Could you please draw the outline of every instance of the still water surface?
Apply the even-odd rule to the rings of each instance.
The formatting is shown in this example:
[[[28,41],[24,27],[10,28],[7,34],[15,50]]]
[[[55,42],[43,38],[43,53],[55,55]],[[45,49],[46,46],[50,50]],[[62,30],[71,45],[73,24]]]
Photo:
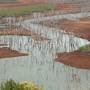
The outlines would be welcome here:
[[[57,30],[52,29],[54,28],[50,28],[40,25],[38,28],[38,24],[36,25],[35,23],[35,25],[31,23],[29,26],[36,32],[41,33],[42,36],[45,36],[50,39],[50,41],[42,42],[37,42],[33,40],[30,36],[0,36],[0,41],[8,43],[8,46],[12,48],[13,49],[18,50],[22,52],[28,52],[29,54],[29,56],[19,57],[12,58],[0,59],[0,83],[8,79],[13,79],[17,81],[21,81],[25,80],[33,82],[39,85],[42,85],[45,89],[46,90],[90,90],[90,70],[79,69],[68,66],[61,63],[55,62],[55,53],[58,52],[63,52],[67,51],[68,52],[76,50],[81,46],[85,45],[89,43],[87,40],[75,37],[71,35],[63,34]],[[22,27],[26,27],[26,26],[25,25]],[[24,23],[21,25],[25,24],[26,23]],[[27,28],[29,28],[28,25],[27,27]],[[73,43],[73,48],[72,46]]]

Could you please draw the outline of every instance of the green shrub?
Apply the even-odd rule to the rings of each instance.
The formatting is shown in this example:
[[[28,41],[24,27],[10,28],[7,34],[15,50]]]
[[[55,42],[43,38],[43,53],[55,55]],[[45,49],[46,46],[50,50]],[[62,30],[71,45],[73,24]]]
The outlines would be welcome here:
[[[18,83],[14,82],[16,81],[10,80],[9,81],[5,81],[7,82],[1,84],[0,89],[1,90],[43,90],[43,88],[41,87],[39,87],[35,85],[32,83],[26,81]]]
[[[82,52],[90,52],[90,44],[89,44],[87,45],[86,45],[78,49]]]
[[[7,81],[3,84],[1,84],[0,89],[1,90],[19,90],[17,89],[18,85],[19,84],[15,84],[17,83],[12,80],[8,81]]]

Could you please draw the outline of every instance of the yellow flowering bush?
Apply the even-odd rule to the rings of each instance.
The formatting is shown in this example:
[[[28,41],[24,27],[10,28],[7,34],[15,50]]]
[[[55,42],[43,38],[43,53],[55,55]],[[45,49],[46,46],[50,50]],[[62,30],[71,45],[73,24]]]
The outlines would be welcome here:
[[[44,90],[40,87],[38,87],[38,86],[33,84],[33,83],[25,81],[22,82],[21,83],[20,81],[19,86],[25,89],[26,90]]]
[[[26,81],[25,81],[18,83],[14,82],[16,81],[10,80],[8,81],[4,82],[6,83],[1,84],[0,89],[1,90],[45,90],[43,88],[36,85],[30,82]]]

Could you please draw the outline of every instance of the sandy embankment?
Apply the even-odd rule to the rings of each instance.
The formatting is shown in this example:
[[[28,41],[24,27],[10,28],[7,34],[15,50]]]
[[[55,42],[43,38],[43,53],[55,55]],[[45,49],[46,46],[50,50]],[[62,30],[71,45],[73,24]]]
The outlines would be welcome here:
[[[2,47],[1,49],[0,47],[0,58],[7,58],[16,57],[23,56],[27,56],[28,54],[17,52],[19,51],[13,50],[11,49],[6,47]]]
[[[58,53],[57,56],[56,61],[59,62],[63,63],[67,65],[73,66],[74,67],[86,69],[90,69],[90,53],[86,53],[77,51],[76,52],[64,53],[60,54],[62,53]]]

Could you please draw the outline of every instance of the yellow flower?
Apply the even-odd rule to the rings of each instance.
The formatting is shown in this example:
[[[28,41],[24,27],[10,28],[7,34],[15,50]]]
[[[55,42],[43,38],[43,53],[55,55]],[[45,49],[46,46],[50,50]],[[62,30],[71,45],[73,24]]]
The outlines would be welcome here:
[[[24,82],[20,82],[19,85],[25,89],[33,89],[31,90],[35,89],[38,89],[38,87],[32,83],[31,82],[23,81]]]

